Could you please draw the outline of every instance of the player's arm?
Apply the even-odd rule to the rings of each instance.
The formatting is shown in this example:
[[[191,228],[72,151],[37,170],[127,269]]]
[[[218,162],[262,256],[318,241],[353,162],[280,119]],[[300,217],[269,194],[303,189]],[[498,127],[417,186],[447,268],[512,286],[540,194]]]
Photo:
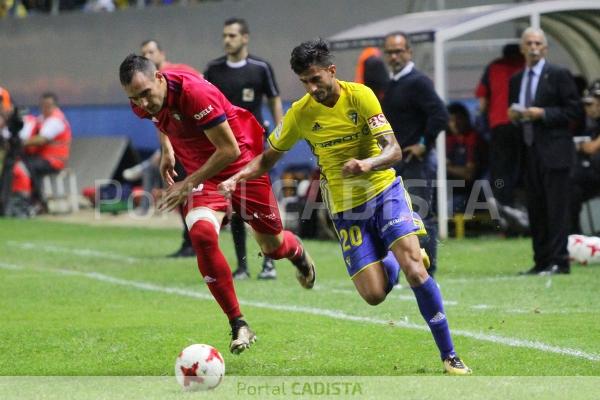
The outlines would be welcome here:
[[[183,181],[172,184],[167,190],[162,203],[159,208],[161,210],[171,210],[179,204],[185,201],[187,197],[193,188],[197,187],[206,180],[217,174],[238,158],[241,153],[234,135],[227,121],[226,120],[213,127],[204,130],[205,135],[214,146],[215,150],[205,163],[197,170],[186,177]]]
[[[169,186],[173,185],[175,183],[174,179],[177,175],[175,169],[175,157],[173,148],[166,134],[159,130],[157,130],[157,134],[159,139],[161,151],[160,152],[160,164],[159,169],[161,176],[166,184]]]
[[[273,97],[268,99],[268,101],[269,107],[276,127],[279,123],[280,123],[283,117],[283,108],[281,98],[280,96],[275,96]]]
[[[257,178],[268,172],[285,153],[285,152],[276,151],[272,148],[268,148],[260,155],[256,157],[251,161],[240,171],[219,185],[218,189],[223,195],[228,196],[235,190],[238,183],[251,179]]]
[[[50,143],[52,141],[66,128],[64,124],[59,118],[51,117],[45,120],[40,129],[39,134],[33,136],[24,142],[24,146],[43,146]]]
[[[50,139],[40,135],[36,135],[24,141],[24,146],[32,146],[37,147],[45,145],[49,143]]]
[[[345,163],[341,170],[344,177],[363,174],[372,171],[376,171],[388,169],[397,163],[402,159],[402,151],[393,133],[389,132],[375,137],[381,149],[381,153],[379,155],[362,160],[352,159]]]
[[[206,136],[215,148],[215,152],[211,155],[204,165],[185,179],[194,187],[197,186],[220,172],[237,159],[241,153],[237,142],[229,124],[226,120],[221,123],[211,128],[205,130]]]

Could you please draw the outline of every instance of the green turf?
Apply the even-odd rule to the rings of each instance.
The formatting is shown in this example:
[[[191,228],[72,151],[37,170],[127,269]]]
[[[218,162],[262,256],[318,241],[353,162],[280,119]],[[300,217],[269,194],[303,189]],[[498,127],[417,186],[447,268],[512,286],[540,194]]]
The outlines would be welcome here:
[[[227,321],[214,301],[193,296],[209,296],[193,259],[171,260],[163,257],[178,246],[179,234],[176,230],[86,226],[30,220],[0,220],[0,375],[101,376],[172,375],[175,356],[184,347],[193,343],[209,343],[222,351],[229,375],[246,376],[370,376],[441,375],[441,364],[430,334],[425,329],[410,288],[395,289],[383,304],[372,308],[359,297],[347,276],[336,242],[304,241],[318,265],[318,284],[312,292],[300,288],[287,261],[277,262],[279,279],[265,282],[254,279],[235,283],[243,310],[260,340],[242,356],[233,356],[226,351],[229,341]],[[530,266],[531,252],[529,239],[484,238],[441,242],[438,280],[448,304],[446,310],[452,328],[458,332],[454,339],[459,354],[479,376],[600,375],[600,267],[574,267],[571,276],[518,278],[515,273]],[[483,339],[495,336],[510,340],[526,341],[591,356],[596,360],[525,347],[516,347]],[[253,279],[260,266],[257,246],[249,239],[248,251]],[[220,241],[229,260],[234,261],[230,235],[224,232]],[[369,319],[357,321],[347,320],[353,316]]]

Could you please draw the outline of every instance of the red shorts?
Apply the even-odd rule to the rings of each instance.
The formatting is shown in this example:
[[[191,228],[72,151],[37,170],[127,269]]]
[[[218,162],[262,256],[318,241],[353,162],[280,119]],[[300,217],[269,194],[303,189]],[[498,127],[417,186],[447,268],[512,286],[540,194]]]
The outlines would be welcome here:
[[[236,191],[232,193],[231,202],[217,191],[217,187],[220,182],[208,181],[204,182],[202,190],[192,193],[191,199],[184,205],[185,215],[194,208],[205,207],[218,211],[229,213],[233,210],[257,232],[264,234],[270,234],[275,235],[280,233],[283,229],[281,219],[277,202],[273,193],[268,175],[264,175],[259,178],[247,181],[237,185]]]

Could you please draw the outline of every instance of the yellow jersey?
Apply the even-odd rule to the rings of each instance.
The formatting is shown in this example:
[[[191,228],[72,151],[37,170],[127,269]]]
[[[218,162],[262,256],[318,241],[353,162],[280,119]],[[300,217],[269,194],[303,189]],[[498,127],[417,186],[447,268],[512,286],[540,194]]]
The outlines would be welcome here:
[[[395,171],[391,169],[379,171],[372,171],[361,175],[344,178],[342,174],[342,166],[351,159],[364,159],[379,155],[381,150],[376,139],[379,135],[393,133],[392,128],[383,114],[381,106],[372,90],[361,84],[350,82],[338,81],[341,88],[340,98],[332,108],[316,102],[308,93],[292,105],[281,122],[268,137],[269,144],[274,150],[282,152],[290,150],[296,142],[302,139],[306,140],[316,158],[321,171],[321,187],[324,201],[332,214],[351,209],[368,201],[388,187],[395,179]]]

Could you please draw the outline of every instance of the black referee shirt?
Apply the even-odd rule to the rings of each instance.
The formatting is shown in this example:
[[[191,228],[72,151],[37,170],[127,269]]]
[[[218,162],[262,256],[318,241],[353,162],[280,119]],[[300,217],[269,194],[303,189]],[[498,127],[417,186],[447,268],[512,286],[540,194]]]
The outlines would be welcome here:
[[[238,63],[229,64],[225,55],[210,62],[204,74],[205,78],[219,88],[231,103],[238,106],[249,110],[262,125],[264,122],[261,111],[263,95],[271,98],[279,95],[279,91],[271,65],[266,61],[250,54],[246,59]]]

